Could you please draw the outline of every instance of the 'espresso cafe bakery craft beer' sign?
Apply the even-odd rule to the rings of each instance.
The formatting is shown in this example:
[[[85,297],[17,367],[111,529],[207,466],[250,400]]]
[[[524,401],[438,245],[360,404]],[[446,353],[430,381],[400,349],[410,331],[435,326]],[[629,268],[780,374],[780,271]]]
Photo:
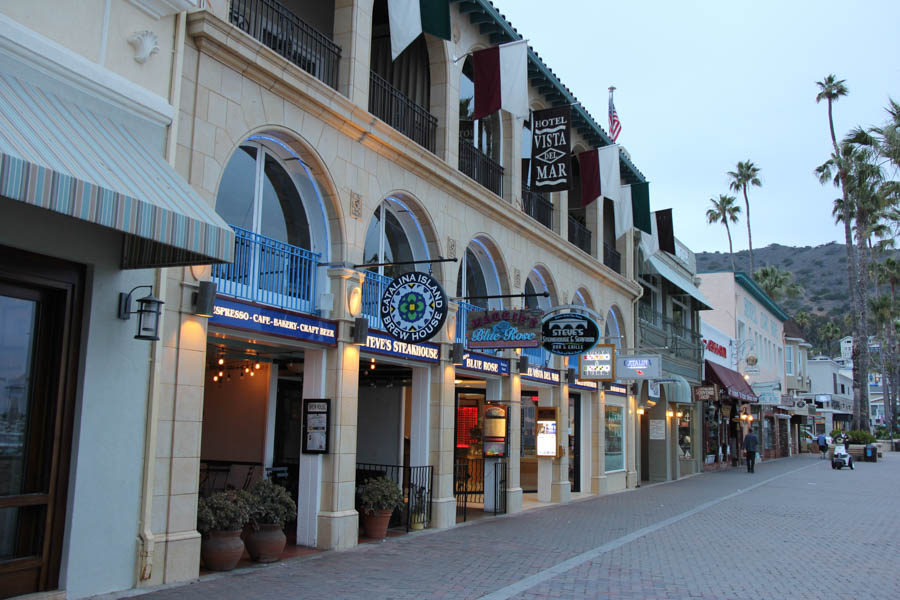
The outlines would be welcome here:
[[[405,342],[421,342],[432,338],[440,329],[445,322],[448,310],[448,300],[445,292],[440,284],[428,274],[420,272],[411,272],[396,277],[386,288],[380,303],[380,313],[383,327],[394,339]]]
[[[571,170],[571,155],[570,151],[571,133],[571,108],[567,106],[536,111],[532,114],[531,187],[535,191],[542,192],[567,190],[569,186],[569,174]]]
[[[466,330],[468,341],[468,349],[478,349],[525,348],[539,347],[541,343],[541,312],[534,310],[489,310],[472,312],[467,315]]]

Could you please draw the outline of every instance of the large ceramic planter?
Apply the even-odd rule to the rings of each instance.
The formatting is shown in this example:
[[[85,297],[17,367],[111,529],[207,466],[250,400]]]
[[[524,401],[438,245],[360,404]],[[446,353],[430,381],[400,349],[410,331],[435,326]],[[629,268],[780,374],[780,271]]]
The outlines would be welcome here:
[[[201,558],[207,569],[217,571],[227,571],[233,569],[239,561],[244,551],[244,544],[240,538],[241,530],[233,531],[211,531],[202,537],[201,546]]]
[[[251,531],[246,534],[245,539],[247,550],[252,560],[265,563],[275,561],[279,559],[286,545],[286,538],[281,525],[275,524],[258,524],[258,531]]]
[[[376,510],[372,513],[364,512],[362,519],[363,530],[366,536],[373,539],[380,539],[385,537],[390,519],[393,512],[390,508],[386,510]]]

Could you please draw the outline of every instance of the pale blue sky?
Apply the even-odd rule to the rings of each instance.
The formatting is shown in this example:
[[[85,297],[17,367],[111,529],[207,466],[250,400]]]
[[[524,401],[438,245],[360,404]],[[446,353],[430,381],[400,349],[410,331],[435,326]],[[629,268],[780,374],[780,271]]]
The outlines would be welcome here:
[[[554,0],[492,0],[497,7],[606,130],[608,86],[616,85],[615,104],[622,124],[621,143],[651,183],[651,209],[674,208],[675,235],[695,251],[728,251],[725,227],[706,225],[705,214],[710,198],[729,191],[726,174],[740,160],[751,159],[761,170],[762,188],[750,189],[750,203],[754,248],[776,243],[809,247],[843,239],[843,229],[833,224],[830,210],[839,190],[819,185],[812,170],[828,158],[831,148],[825,103],[815,104],[816,83],[831,72],[845,80],[851,94],[835,104],[835,130],[839,137],[856,125],[882,124],[889,95],[900,102],[900,1],[768,0],[745,2]],[[732,232],[735,251],[748,248],[744,215]]]

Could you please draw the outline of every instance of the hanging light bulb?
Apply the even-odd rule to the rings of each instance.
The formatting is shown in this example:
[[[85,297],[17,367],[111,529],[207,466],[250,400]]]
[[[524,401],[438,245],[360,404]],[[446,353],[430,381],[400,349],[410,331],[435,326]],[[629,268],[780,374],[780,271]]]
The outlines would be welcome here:
[[[219,376],[218,375],[214,375],[213,377],[213,381],[216,382],[220,381],[219,380]]]
[[[261,368],[261,365],[258,361],[254,366],[255,369],[258,370]]]
[[[219,357],[217,362],[220,366],[224,364],[224,362],[225,362],[223,357]]]
[[[251,377],[255,376],[255,371],[250,371],[250,375]]]
[[[249,367],[245,367],[244,370],[245,373],[250,373],[250,371],[251,371]]]
[[[224,376],[224,371],[220,370],[218,373],[218,377],[220,377],[220,378]]]

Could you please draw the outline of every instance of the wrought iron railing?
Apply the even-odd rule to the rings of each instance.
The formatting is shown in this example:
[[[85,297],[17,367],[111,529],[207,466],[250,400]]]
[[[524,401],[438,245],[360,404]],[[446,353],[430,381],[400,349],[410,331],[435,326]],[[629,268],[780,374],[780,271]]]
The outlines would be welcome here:
[[[219,293],[260,303],[310,314],[316,313],[316,291],[317,269],[321,255],[302,248],[273,239],[233,225],[235,233],[234,263],[213,265],[211,275]]]
[[[333,88],[337,88],[338,68],[342,49],[326,36],[303,21],[288,8],[275,0],[232,0],[229,15],[230,22],[296,65]]]
[[[457,323],[456,336],[456,342],[466,344],[466,332],[468,313],[485,310],[481,307],[464,301],[458,301]]]
[[[531,190],[529,186],[523,184],[522,194],[523,200],[523,211],[531,217],[549,229],[553,230],[553,205],[543,193]]]
[[[437,118],[430,114],[427,109],[420,106],[394,87],[385,79],[373,71],[370,74],[369,99],[369,112],[431,152],[435,152],[437,124]]]
[[[603,263],[617,273],[621,273],[621,254],[611,246],[604,242],[603,247]]]
[[[498,196],[502,196],[502,182],[504,170],[502,166],[487,156],[468,141],[460,136],[459,143],[459,170]]]
[[[530,367],[531,366],[537,366],[542,367],[547,365],[549,361],[549,352],[542,347],[534,347],[530,348],[522,348],[522,355],[528,357]]]
[[[508,482],[507,478],[508,472],[507,463],[504,461],[497,461],[494,466],[494,514],[507,514],[507,500]]]
[[[365,278],[362,287],[362,303],[361,314],[368,319],[370,328],[379,329],[383,329],[380,313],[380,302],[386,288],[393,279],[373,271],[365,271]]]
[[[420,525],[424,528],[430,524],[432,512],[433,480],[433,467],[429,465],[413,467],[409,466],[363,463],[356,463],[356,483],[357,491],[367,479],[383,476],[396,483],[403,493],[404,503],[403,507],[395,510],[389,523],[389,527],[405,527],[407,532],[411,528]]]
[[[591,232],[580,222],[569,214],[568,219],[568,240],[585,252],[591,254]]]
[[[656,311],[652,311],[644,305],[639,305],[638,313],[641,338],[641,346],[646,347],[666,348],[665,352],[683,359],[699,362],[702,356],[702,343],[700,334],[676,322]]]

